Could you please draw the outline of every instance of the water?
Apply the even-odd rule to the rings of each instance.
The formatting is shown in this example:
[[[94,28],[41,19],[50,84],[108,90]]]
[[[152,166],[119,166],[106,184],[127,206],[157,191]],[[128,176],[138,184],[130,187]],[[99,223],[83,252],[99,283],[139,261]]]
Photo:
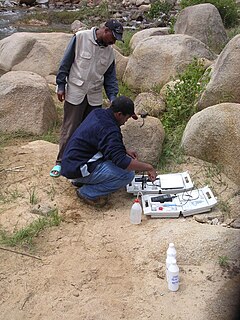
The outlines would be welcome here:
[[[43,26],[19,25],[18,26],[17,22],[30,12],[29,11],[28,9],[20,9],[22,8],[14,9],[1,9],[0,7],[0,40],[9,36],[16,32],[68,32],[70,31],[70,27],[66,25],[58,24],[60,25]]]
[[[19,19],[23,17],[26,12],[18,10],[13,10],[9,9],[11,10],[6,10],[0,11],[0,40],[18,31],[16,27],[14,25]]]

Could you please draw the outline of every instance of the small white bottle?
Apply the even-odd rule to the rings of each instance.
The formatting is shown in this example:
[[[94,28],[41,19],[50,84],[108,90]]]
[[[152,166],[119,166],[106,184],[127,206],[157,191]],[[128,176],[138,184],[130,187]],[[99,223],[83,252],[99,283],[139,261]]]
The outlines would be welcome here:
[[[177,291],[179,288],[179,268],[176,263],[176,262],[175,258],[174,260],[170,265],[168,269],[168,289],[171,291]]]
[[[176,260],[177,253],[175,248],[174,243],[170,243],[168,248],[167,251],[167,256],[171,256],[175,258]]]
[[[142,209],[139,199],[135,199],[134,202],[134,203],[131,208],[130,215],[130,222],[133,224],[139,224],[141,223]]]
[[[173,256],[169,255],[168,255],[166,259],[166,278],[167,282],[169,281],[169,277],[168,272],[169,266],[175,262],[176,262],[176,260]]]

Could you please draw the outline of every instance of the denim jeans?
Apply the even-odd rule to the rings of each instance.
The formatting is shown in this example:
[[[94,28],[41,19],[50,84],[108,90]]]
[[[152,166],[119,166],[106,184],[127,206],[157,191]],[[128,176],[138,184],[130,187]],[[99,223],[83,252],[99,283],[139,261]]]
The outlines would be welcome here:
[[[83,183],[84,185],[78,189],[78,192],[84,197],[88,199],[93,200],[99,197],[104,196],[116,191],[121,188],[124,187],[132,181],[135,173],[133,171],[129,171],[122,169],[114,164],[113,162],[109,161],[105,161],[105,162],[98,164],[92,173],[88,176],[72,180],[75,182]]]

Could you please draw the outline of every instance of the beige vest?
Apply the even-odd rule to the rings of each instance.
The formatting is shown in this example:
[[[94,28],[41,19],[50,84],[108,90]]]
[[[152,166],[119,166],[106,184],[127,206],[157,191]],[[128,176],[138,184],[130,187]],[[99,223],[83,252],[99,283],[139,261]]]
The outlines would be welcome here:
[[[95,42],[93,35],[93,28],[90,30],[85,30],[77,32],[76,35],[75,58],[70,70],[66,88],[66,101],[76,105],[81,103],[86,95],[91,106],[101,105],[103,100],[102,93],[104,74],[107,70],[114,60],[113,48],[110,46],[102,48]]]

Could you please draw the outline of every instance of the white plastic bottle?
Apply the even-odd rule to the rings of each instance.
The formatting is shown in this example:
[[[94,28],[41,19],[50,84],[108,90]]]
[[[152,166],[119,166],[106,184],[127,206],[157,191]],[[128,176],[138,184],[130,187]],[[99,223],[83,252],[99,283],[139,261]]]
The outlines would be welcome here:
[[[170,243],[168,248],[167,251],[167,256],[171,256],[175,258],[176,260],[177,253],[175,248],[174,243]]]
[[[133,224],[139,224],[141,223],[142,209],[139,199],[135,199],[130,212],[130,222]]]
[[[179,288],[179,268],[176,263],[176,262],[175,258],[172,263],[170,265],[168,269],[168,289],[171,291],[177,291]]]
[[[168,283],[169,279],[168,270],[170,266],[170,265],[174,263],[175,262],[176,264],[176,260],[173,256],[169,255],[168,255],[166,259],[166,279]]]

